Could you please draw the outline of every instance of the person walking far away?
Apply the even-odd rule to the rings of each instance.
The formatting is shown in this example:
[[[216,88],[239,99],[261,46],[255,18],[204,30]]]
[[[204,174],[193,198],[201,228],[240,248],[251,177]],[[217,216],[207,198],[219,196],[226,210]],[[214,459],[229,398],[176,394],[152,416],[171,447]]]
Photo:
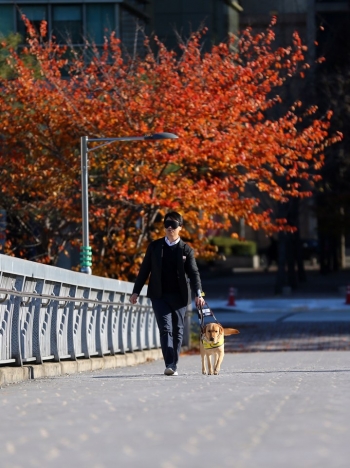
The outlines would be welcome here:
[[[183,337],[185,313],[188,305],[191,301],[190,285],[195,292],[195,302],[197,307],[203,306],[205,302],[202,295],[201,281],[193,250],[179,238],[179,234],[183,225],[183,218],[178,212],[169,212],[164,217],[165,236],[150,243],[148,247],[133,288],[133,293],[130,298],[130,303],[135,304],[143,286],[149,277],[148,291],[147,295],[151,300],[160,334],[162,352],[166,368],[163,373],[168,376],[178,375],[177,368]]]

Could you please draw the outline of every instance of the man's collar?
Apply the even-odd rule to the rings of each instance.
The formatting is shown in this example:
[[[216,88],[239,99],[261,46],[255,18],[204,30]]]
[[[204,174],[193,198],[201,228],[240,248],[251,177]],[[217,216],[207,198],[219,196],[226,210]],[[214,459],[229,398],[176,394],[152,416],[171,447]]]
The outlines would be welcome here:
[[[180,241],[180,237],[177,238],[174,242],[170,242],[168,238],[166,236],[165,238],[165,242],[166,242],[168,246],[173,246],[179,243]]]

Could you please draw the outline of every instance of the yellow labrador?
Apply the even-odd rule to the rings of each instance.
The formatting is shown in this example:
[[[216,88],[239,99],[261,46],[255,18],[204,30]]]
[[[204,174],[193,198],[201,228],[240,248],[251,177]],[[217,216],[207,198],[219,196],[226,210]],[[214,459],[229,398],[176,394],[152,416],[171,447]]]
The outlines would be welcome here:
[[[223,328],[219,323],[209,323],[201,330],[200,345],[200,351],[202,363],[202,374],[207,374],[206,361],[207,359],[208,367],[208,374],[211,375],[213,374],[218,375],[220,371],[220,367],[224,356],[224,336],[240,333],[238,330],[230,328]],[[212,356],[214,360],[214,371],[211,360]]]

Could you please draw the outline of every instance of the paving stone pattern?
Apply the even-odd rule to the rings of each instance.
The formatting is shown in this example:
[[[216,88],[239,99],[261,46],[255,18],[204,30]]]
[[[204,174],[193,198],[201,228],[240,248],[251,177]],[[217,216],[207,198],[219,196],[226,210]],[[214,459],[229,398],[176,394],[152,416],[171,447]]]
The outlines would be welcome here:
[[[176,378],[163,376],[163,363],[159,361],[135,366],[25,382],[0,389],[0,468],[44,467],[49,468],[107,468],[111,467],[134,468],[202,468],[206,466],[244,468],[348,468],[350,456],[350,406],[349,402],[350,368],[349,352],[343,351],[321,351],[273,352],[266,353],[226,353],[220,376],[201,376],[199,356],[182,356],[180,360],[180,375]]]
[[[277,351],[303,351],[326,350],[330,351],[339,350],[350,350],[350,322],[323,322],[319,323],[315,322],[263,322],[254,324],[240,324],[235,327],[240,330],[240,334],[227,337],[225,340],[225,352],[254,352]]]

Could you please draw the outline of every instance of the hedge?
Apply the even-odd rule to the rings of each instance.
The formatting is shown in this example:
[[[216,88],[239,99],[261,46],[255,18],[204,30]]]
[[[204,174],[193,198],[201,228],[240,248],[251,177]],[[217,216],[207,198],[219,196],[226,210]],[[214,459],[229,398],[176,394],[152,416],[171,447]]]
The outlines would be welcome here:
[[[252,241],[241,241],[237,239],[232,238],[228,237],[216,236],[210,238],[210,244],[214,245],[218,247],[218,253],[223,254],[226,256],[234,255],[239,256],[252,256],[257,253],[257,249],[256,242]]]

